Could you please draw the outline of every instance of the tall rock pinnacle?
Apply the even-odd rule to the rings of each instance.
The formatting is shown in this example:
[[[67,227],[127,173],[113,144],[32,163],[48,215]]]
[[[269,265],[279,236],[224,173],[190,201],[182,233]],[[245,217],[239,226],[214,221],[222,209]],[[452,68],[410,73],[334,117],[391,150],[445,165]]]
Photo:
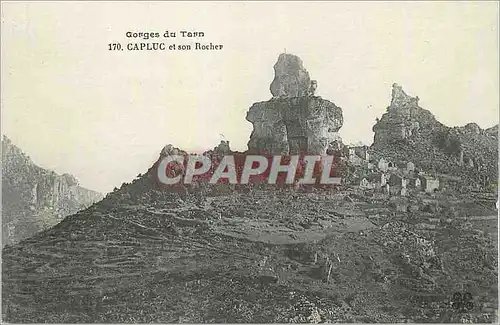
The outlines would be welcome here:
[[[418,96],[414,97],[412,97],[406,94],[401,85],[394,83],[392,86],[392,93],[391,108],[407,108],[412,106],[417,108],[418,104],[418,100],[419,100]]]
[[[280,54],[277,62],[274,66],[275,76],[271,84],[270,89],[273,96],[271,100],[253,104],[249,110],[246,119],[253,124],[253,129],[248,146],[250,152],[273,154],[291,154],[304,153],[320,155],[325,154],[336,145],[341,142],[338,132],[343,124],[342,109],[331,102],[313,95],[318,83],[311,79],[300,58],[291,54]]]
[[[311,88],[311,80],[308,72],[303,66],[303,62],[299,57],[292,54],[287,54],[283,53],[279,55],[278,60],[274,66],[275,76],[270,86],[270,90],[274,98],[275,97],[298,97],[308,95]]]

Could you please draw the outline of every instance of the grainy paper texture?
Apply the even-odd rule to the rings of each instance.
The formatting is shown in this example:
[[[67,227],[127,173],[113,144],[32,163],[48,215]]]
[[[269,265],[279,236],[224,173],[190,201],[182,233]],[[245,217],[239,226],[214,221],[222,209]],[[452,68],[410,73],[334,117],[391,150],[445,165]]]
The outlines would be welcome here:
[[[399,323],[406,322],[489,323],[498,322],[498,141],[499,85],[498,2],[26,2],[2,2],[1,61],[2,191],[2,321],[9,323]]]

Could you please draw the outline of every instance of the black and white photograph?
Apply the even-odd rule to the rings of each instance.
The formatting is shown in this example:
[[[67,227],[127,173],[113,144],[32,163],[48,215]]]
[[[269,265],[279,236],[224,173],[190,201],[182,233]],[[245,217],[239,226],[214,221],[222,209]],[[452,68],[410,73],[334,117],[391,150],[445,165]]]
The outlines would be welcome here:
[[[2,228],[1,279],[1,324],[128,324],[143,323],[168,324],[413,323],[498,323],[499,91],[499,1],[1,1],[1,224]]]

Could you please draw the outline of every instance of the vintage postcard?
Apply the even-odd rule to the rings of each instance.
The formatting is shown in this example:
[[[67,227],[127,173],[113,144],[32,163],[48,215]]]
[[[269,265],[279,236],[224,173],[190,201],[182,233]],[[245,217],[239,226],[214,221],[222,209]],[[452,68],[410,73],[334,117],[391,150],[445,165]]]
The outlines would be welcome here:
[[[495,1],[282,2],[70,1],[1,1],[2,265],[2,323],[498,323],[498,243],[499,3]]]

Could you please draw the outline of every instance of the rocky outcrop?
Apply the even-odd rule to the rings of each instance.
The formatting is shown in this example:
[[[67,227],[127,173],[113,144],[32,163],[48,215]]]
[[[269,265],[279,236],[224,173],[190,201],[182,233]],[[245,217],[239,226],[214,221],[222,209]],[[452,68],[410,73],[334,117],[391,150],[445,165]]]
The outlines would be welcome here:
[[[407,95],[400,85],[393,83],[391,104],[386,111],[373,127],[374,135],[374,142],[372,146],[379,154],[406,161],[412,161],[423,170],[456,175],[462,177],[467,187],[496,190],[496,181],[498,177],[498,141],[497,128],[493,127],[486,130],[481,129],[476,123],[470,123],[461,127],[448,127],[438,121],[431,112],[419,106],[419,98]]]
[[[427,110],[421,108],[418,104],[419,98],[407,95],[399,84],[395,83],[392,87],[392,96],[391,103],[386,112],[381,119],[377,119],[377,123],[373,126],[374,136],[374,146],[380,146],[389,145],[392,143],[401,141],[413,137],[425,134],[431,131],[443,128],[444,126],[436,120],[433,114]]]
[[[317,83],[310,80],[308,72],[304,68],[301,60],[296,56],[289,54],[281,54],[275,66],[275,76],[270,88],[274,98],[268,101],[253,104],[247,114],[246,119],[253,124],[253,130],[248,143],[249,153],[288,154],[305,153],[314,154],[324,154],[341,140],[338,133],[343,124],[342,109],[331,102],[314,95]]]
[[[493,137],[498,139],[498,124],[485,130],[485,132],[488,136]]]
[[[2,219],[3,245],[19,241],[58,223],[66,216],[85,208],[102,199],[102,194],[84,188],[78,185],[78,181],[73,175],[67,174],[59,175],[52,171],[44,169],[38,166],[6,137],[2,138]]]
[[[230,146],[229,141],[224,140],[220,140],[222,141],[215,147],[214,146],[213,152],[217,154],[224,155],[230,154],[232,151],[230,148]]]
[[[312,83],[308,72],[303,66],[303,62],[298,56],[283,53],[279,55],[278,60],[274,66],[275,76],[270,86],[270,90],[274,98],[275,97],[298,97],[310,94],[312,84],[316,84],[317,83]]]

